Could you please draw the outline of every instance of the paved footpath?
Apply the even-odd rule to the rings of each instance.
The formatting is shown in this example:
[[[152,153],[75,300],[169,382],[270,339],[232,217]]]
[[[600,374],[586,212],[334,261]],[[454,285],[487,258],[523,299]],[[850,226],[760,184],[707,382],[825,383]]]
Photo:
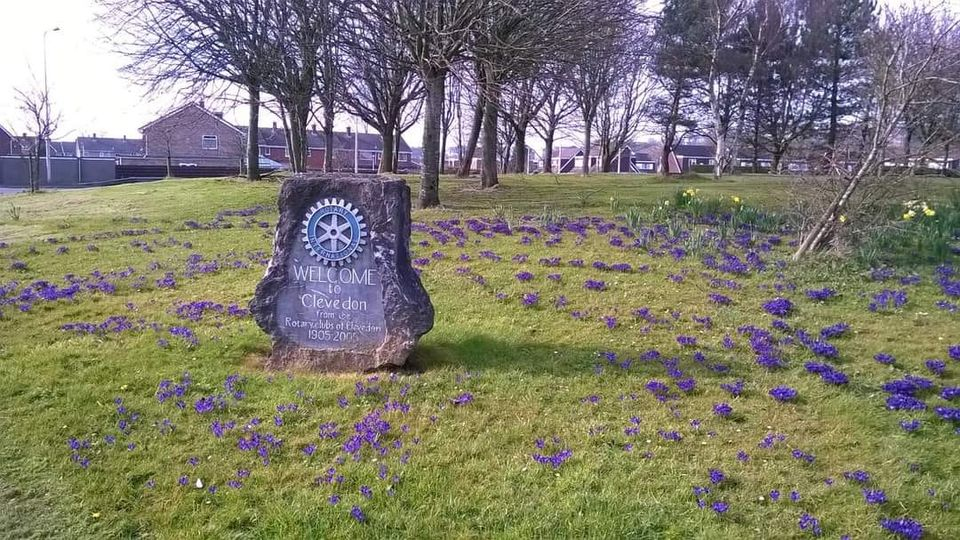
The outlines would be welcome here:
[[[6,195],[10,195],[18,193],[25,191],[21,188],[6,188],[0,187],[0,196]]]

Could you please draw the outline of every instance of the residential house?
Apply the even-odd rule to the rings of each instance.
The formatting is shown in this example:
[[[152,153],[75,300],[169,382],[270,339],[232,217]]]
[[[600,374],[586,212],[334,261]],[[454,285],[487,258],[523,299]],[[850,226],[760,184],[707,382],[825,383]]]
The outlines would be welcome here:
[[[631,154],[630,159],[633,172],[640,173],[655,173],[659,168],[659,158],[663,148],[659,145],[650,143],[630,143]]]
[[[3,126],[0,126],[0,156],[10,155],[13,154],[13,149],[14,135],[10,132],[3,128]]]
[[[245,158],[245,131],[225,121],[220,114],[205,109],[202,102],[186,104],[156,119],[140,128],[143,138],[144,162],[160,164],[168,160],[175,166],[234,166]]]
[[[715,154],[715,144],[706,137],[688,136],[679,144],[674,147],[673,152],[676,161],[679,166],[678,172],[688,171],[696,167],[711,167],[716,163]],[[673,163],[670,164],[672,169]],[[676,171],[670,170],[671,173]]]
[[[348,126],[345,132],[334,132],[333,169],[337,171],[356,171],[366,173],[373,173],[379,170],[383,155],[383,138],[377,133],[357,133]],[[260,155],[283,164],[289,164],[290,160],[286,142],[286,131],[274,122],[272,128],[259,128],[259,141]],[[325,134],[313,125],[307,130],[307,160],[306,165],[308,170],[323,170],[326,152]],[[411,149],[401,136],[397,150],[398,173],[418,169],[412,159]],[[247,127],[239,127],[245,131]]]
[[[99,137],[94,133],[91,137],[77,137],[76,142],[76,156],[83,158],[117,158],[119,162],[124,158],[144,156],[144,139],[129,139],[125,136],[121,138],[111,138]]]
[[[446,151],[444,162],[444,170],[451,173],[459,170],[461,161],[461,152],[458,147],[454,147]],[[530,173],[541,172],[543,164],[542,159],[537,151],[529,146],[527,146],[526,151],[527,162],[525,168],[525,172]],[[482,147],[478,145],[475,150],[471,163],[471,174],[478,174],[482,169],[482,157],[483,151]],[[498,154],[498,161],[502,161],[502,156]]]
[[[652,158],[646,146],[638,143],[632,142],[624,145],[611,162],[611,172],[620,173],[635,173],[656,172],[656,160]],[[557,173],[575,173],[582,170],[583,162],[583,150],[579,147],[559,147],[554,149],[552,159],[552,170]],[[592,171],[600,171],[602,158],[599,144],[591,148],[589,158],[589,166]]]
[[[578,160],[582,164],[583,150],[579,147],[568,146],[566,147],[558,147],[553,149],[551,161],[551,168],[554,173],[566,173],[575,172],[575,166]]]
[[[446,150],[443,167],[445,172],[454,173],[461,168],[462,156],[466,150],[459,147],[453,147]],[[471,173],[477,173],[481,170],[482,160],[482,148],[478,145],[474,152],[470,168]]]
[[[36,147],[36,138],[23,133],[20,137],[14,136],[10,139],[8,147],[9,152],[0,155],[19,156],[31,155]],[[46,155],[53,157],[76,157],[75,146],[75,141],[47,141],[46,146]]]

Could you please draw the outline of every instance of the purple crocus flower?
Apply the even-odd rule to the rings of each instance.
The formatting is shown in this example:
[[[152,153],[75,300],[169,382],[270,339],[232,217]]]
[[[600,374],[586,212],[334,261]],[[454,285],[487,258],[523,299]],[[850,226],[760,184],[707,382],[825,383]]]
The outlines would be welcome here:
[[[726,478],[725,474],[721,470],[717,469],[709,469],[710,480],[712,484],[717,485],[723,482]]]
[[[891,533],[908,540],[920,540],[924,533],[924,528],[919,522],[909,518],[904,517],[896,519],[886,518],[881,519],[880,523],[882,527]]]
[[[472,402],[474,398],[473,394],[469,392],[465,392],[449,400],[452,404],[456,406],[460,406],[465,405]]]
[[[763,310],[772,315],[779,317],[785,317],[793,310],[793,304],[789,300],[781,297],[777,297],[764,303],[762,306]]]
[[[867,504],[882,504],[888,501],[883,490],[876,489],[876,490],[867,489],[863,489],[862,493]]]
[[[714,414],[721,417],[726,418],[730,416],[733,412],[733,408],[729,404],[725,403],[716,403],[713,408]]]
[[[785,402],[794,400],[798,394],[796,390],[787,386],[777,386],[769,391],[769,395],[778,401]]]

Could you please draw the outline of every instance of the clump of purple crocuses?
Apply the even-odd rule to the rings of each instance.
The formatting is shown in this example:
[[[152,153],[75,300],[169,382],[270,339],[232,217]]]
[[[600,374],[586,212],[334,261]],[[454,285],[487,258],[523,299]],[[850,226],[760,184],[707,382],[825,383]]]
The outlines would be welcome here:
[[[777,386],[769,391],[769,395],[779,402],[784,402],[793,401],[797,397],[798,393],[795,389],[787,386]]]
[[[791,301],[785,298],[778,297],[764,303],[762,306],[763,310],[771,315],[779,317],[785,317],[792,311],[793,305]]]

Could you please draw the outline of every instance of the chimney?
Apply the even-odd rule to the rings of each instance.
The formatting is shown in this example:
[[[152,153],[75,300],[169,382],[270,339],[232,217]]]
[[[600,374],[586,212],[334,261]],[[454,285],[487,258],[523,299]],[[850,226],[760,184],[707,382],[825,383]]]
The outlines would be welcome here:
[[[95,133],[93,133],[92,136],[93,139],[96,139],[97,138],[97,134]]]
[[[272,124],[272,127],[275,131],[277,128],[277,123],[275,120]]]
[[[221,112],[216,112],[214,113],[216,117],[222,119],[223,117],[223,113]]]
[[[315,123],[311,125],[311,130],[315,133],[317,133],[317,128]]]
[[[203,101],[202,99],[198,101],[198,106],[201,108],[205,108],[205,106],[204,99]]]
[[[125,142],[127,140],[127,136],[125,135],[123,135],[122,138]]]
[[[348,126],[346,128],[346,133],[347,135],[351,135],[351,128],[352,127]]]

